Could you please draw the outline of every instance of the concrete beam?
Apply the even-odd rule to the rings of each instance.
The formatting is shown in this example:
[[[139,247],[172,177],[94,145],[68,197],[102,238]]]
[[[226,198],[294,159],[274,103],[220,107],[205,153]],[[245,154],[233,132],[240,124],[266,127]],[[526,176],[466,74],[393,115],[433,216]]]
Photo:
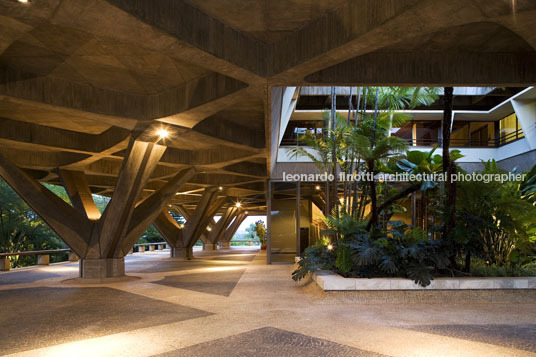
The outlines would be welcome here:
[[[0,153],[0,175],[17,193],[47,224],[51,229],[57,233],[72,250],[81,256],[85,255],[89,238],[88,235],[93,229],[94,224],[83,215],[38,182],[32,178]]]
[[[128,232],[123,242],[123,254],[125,255],[156,218],[171,199],[184,183],[186,183],[195,173],[195,169],[189,168],[181,171],[168,181],[164,186],[136,205],[128,228]]]
[[[204,231],[208,223],[208,221],[212,215],[210,214],[214,209],[214,203],[218,203],[220,201],[217,197],[219,193],[218,189],[214,187],[211,187],[206,189],[190,218],[186,223],[183,235],[184,241],[184,246],[192,247]]]
[[[158,215],[153,223],[156,229],[160,232],[162,236],[171,247],[177,249],[184,248],[182,231],[183,233],[183,227],[180,227],[173,217],[171,216],[165,207]]]
[[[93,240],[90,245],[90,249],[95,249],[99,257],[105,257],[109,258],[120,257],[123,255],[120,242],[126,236],[129,223],[140,193],[159,161],[166,148],[163,146],[150,143],[131,140],[127,157],[124,159],[116,187],[111,200],[107,206],[99,222],[99,231],[98,240]]]
[[[335,85],[388,85],[397,86],[401,85],[418,86],[424,85],[433,86],[504,86],[531,85],[536,82],[536,52],[522,54],[516,53],[474,53],[453,51],[453,53],[416,51],[408,52],[391,52],[379,51],[364,55],[309,75],[304,79],[309,83],[315,83]]]
[[[267,52],[268,46],[206,14],[182,0],[163,0],[156,2],[149,0],[141,0],[134,2],[127,0],[107,0],[108,2],[129,13],[145,23],[155,27],[197,48],[237,67],[245,69],[261,76],[267,74]]]
[[[63,169],[59,169],[59,176],[65,188],[74,207],[80,212],[84,213],[88,219],[95,221],[101,218],[101,214],[94,201],[84,172],[78,171],[72,171]]]
[[[65,108],[76,111],[123,118],[123,121],[131,120],[127,125],[132,128],[138,120],[145,120],[162,119],[166,122],[190,128],[204,118],[192,116],[188,111],[226,97],[246,88],[248,84],[218,73],[212,73],[189,81],[183,84],[160,93],[148,96],[121,92],[97,87],[52,77],[46,77],[0,65],[0,95]]]
[[[113,146],[121,142],[130,135],[130,131],[117,127],[113,127],[100,134],[89,134],[24,122],[0,118],[0,125],[2,129],[0,132],[0,139],[8,140],[38,145],[42,147],[60,149],[85,153],[100,153]]]
[[[225,212],[220,218],[220,219],[216,224],[212,226],[212,230],[209,233],[207,239],[209,243],[215,244],[222,238],[223,234],[228,227],[232,220],[235,218],[239,211],[239,207],[232,206],[227,208]]]
[[[254,148],[261,148],[265,147],[264,136],[263,130],[252,129],[215,116],[205,119],[194,127],[193,130],[202,133],[211,137],[242,145],[245,145]]]
[[[220,240],[223,246],[223,243],[229,243],[240,226],[247,217],[247,215],[243,212],[238,214],[234,220],[225,230]]]

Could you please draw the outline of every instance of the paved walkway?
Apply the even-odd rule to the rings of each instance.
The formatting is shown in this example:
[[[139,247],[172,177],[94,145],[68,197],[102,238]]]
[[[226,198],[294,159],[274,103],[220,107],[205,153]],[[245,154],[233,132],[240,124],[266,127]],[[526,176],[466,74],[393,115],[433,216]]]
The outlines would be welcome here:
[[[426,296],[405,292],[395,295],[383,292],[326,294],[311,283],[295,283],[290,279],[291,265],[265,265],[264,253],[245,248],[234,248],[215,252],[196,252],[196,260],[186,262],[168,259],[168,251],[137,253],[127,257],[127,273],[140,279],[106,285],[77,285],[64,281],[77,275],[78,264],[62,264],[0,273],[0,355],[9,354],[26,356],[317,356],[536,356],[536,301],[534,291],[470,293],[458,295],[443,292],[439,295],[433,292],[428,303]]]

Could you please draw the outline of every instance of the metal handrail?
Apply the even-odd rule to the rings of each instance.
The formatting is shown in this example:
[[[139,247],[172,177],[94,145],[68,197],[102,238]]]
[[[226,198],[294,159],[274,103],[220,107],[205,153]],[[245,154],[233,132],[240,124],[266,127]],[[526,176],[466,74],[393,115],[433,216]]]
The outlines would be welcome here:
[[[143,246],[161,245],[165,245],[169,243],[165,242],[157,242],[155,243],[140,243],[134,244],[134,247]]]
[[[4,253],[0,253],[0,257],[18,256],[39,255],[45,255],[59,253],[68,252],[72,251],[71,249],[67,248],[65,249],[56,249],[48,250],[30,251],[16,252]]]
[[[16,252],[0,253],[0,257],[20,256],[37,255],[44,255],[60,253],[69,252],[73,251],[69,247],[64,249],[54,249],[46,250],[30,251]],[[152,246],[167,245],[167,242],[157,242],[155,243],[137,243],[132,247],[147,246]],[[229,242],[259,242],[261,241],[255,240],[233,240]]]

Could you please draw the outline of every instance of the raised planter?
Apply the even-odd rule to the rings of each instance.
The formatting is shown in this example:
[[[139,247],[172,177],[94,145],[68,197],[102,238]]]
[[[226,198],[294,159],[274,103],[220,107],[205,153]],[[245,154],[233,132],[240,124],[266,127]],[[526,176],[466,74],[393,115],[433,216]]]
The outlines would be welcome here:
[[[501,289],[536,289],[536,277],[499,277],[451,278],[436,278],[426,287],[416,284],[411,279],[397,278],[345,278],[337,274],[330,271],[317,271],[312,276],[314,281],[325,291],[360,291],[383,290],[478,290]]]

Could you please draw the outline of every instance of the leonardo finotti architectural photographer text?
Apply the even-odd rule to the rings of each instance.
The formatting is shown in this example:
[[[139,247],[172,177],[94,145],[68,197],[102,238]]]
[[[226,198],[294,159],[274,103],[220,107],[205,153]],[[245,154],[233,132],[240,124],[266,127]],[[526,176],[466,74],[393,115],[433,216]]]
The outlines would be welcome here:
[[[337,179],[340,181],[363,181],[368,182],[374,180],[381,182],[385,181],[390,182],[405,182],[422,181],[447,182],[447,173],[421,174],[399,173],[393,174],[381,173],[374,175],[368,171],[367,173],[351,174],[339,173]],[[478,181],[486,183],[493,182],[498,182],[502,183],[510,181],[523,181],[526,175],[510,173],[504,174],[483,174],[474,172],[472,173],[457,173],[451,175],[451,180],[455,182],[474,181]],[[334,181],[335,177],[333,174],[324,173],[320,174],[288,174],[283,171],[283,181],[292,182],[315,182]]]

